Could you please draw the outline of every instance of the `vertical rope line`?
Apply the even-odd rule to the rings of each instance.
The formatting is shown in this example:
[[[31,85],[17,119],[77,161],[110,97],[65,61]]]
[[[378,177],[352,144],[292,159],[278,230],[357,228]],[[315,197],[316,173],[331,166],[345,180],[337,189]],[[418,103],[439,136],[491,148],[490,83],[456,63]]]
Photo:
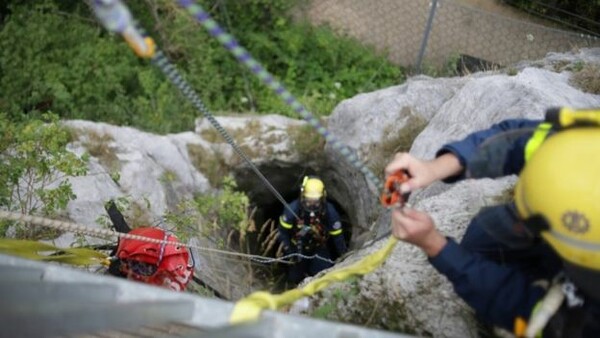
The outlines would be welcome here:
[[[321,135],[322,135],[331,146],[341,154],[357,169],[380,190],[383,188],[382,182],[361,162],[356,153],[342,143],[336,138],[320,123],[318,119],[303,106],[288,90],[265,69],[258,61],[254,59],[246,49],[239,44],[237,40],[218,25],[202,7],[193,0],[178,0],[179,5],[185,9],[214,37],[241,63],[243,64],[284,102],[289,106],[312,126]]]
[[[284,206],[288,210],[298,219],[298,216],[281,195],[258,169],[243,151],[238,146],[233,139],[208,110],[197,94],[183,78],[175,67],[171,64],[162,51],[158,51],[152,59],[152,63],[156,65],[164,74],[182,93],[208,120],[211,124],[242,159],[249,165],[252,170],[263,182],[274,195]]]

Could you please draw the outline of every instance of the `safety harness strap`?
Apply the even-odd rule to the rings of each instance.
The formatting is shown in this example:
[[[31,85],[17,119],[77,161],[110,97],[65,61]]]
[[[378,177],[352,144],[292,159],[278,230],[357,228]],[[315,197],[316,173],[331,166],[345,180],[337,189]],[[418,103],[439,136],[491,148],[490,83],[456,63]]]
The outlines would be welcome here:
[[[532,136],[528,141],[525,147],[525,153],[524,155],[526,163],[541,145],[544,142],[552,128],[552,124],[546,122],[539,124]]]

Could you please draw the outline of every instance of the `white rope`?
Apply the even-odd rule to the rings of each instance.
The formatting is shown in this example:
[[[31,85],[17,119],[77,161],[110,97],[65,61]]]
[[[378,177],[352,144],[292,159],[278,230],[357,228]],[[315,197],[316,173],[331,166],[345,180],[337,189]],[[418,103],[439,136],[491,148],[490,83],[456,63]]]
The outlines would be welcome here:
[[[256,262],[263,263],[269,263],[278,262],[288,264],[295,264],[287,259],[296,256],[305,259],[320,259],[327,262],[334,263],[332,260],[316,255],[308,256],[296,253],[279,258],[271,258],[262,256],[222,250],[211,248],[198,246],[175,241],[161,240],[143,236],[121,233],[111,230],[106,229],[94,228],[71,222],[61,221],[35,216],[0,210],[0,219],[5,219],[19,222],[39,225],[65,231],[88,235],[93,237],[104,238],[122,238],[143,241],[157,244],[178,246],[196,249],[201,251],[233,256],[244,257]]]

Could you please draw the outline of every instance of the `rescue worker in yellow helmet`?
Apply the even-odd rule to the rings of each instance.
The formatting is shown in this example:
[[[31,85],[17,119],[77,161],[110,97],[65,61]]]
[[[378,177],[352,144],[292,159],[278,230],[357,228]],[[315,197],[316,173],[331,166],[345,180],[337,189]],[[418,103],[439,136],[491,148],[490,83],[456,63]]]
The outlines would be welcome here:
[[[418,246],[428,255],[430,263],[452,283],[456,292],[472,307],[481,320],[514,332],[516,336],[569,337],[600,337],[600,110],[578,111],[567,109],[552,109],[547,112],[546,120],[554,123],[521,119],[507,120],[442,147],[433,160],[424,161],[405,153],[398,154],[386,168],[386,174],[390,175],[399,170],[406,170],[412,178],[400,188],[404,193],[424,187],[437,180],[451,182],[465,178],[494,177],[519,173],[514,203],[484,208],[471,221],[460,245],[439,233],[429,214],[408,208],[396,208],[392,213],[392,232],[395,237]],[[551,286],[544,288],[539,280],[545,280]]]
[[[333,266],[333,259],[342,255],[347,251],[340,216],[332,203],[327,201],[324,183],[319,177],[307,176],[303,179],[299,198],[289,204],[291,211],[286,208],[281,216],[278,229],[279,233],[279,238],[283,245],[285,256],[289,255],[297,261],[292,265],[288,268],[288,281],[295,284],[299,283],[305,276],[312,276],[323,270]],[[331,253],[329,249],[329,242],[336,252]],[[302,258],[307,256],[312,258]]]

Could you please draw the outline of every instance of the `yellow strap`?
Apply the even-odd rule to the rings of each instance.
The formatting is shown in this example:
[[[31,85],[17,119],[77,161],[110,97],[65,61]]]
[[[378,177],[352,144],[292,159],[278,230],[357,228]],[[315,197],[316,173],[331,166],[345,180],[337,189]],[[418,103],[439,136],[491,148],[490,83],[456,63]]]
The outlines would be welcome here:
[[[552,124],[548,123],[541,123],[537,127],[532,136],[528,141],[525,147],[525,161],[527,162],[541,145],[543,143],[552,127]]]
[[[565,128],[576,124],[595,125],[600,126],[600,109],[573,109],[564,107],[559,110],[559,123],[560,127]]]
[[[89,265],[100,264],[109,257],[105,254],[91,249],[83,248],[69,248],[65,249],[56,247],[48,244],[35,241],[0,238],[0,253],[12,255],[34,260],[48,261],[52,261],[75,265]]]
[[[301,289],[294,289],[278,295],[274,295],[267,292],[255,292],[237,302],[233,310],[230,320],[230,324],[238,324],[257,320],[262,310],[267,309],[275,310],[282,306],[290,304],[301,298],[312,295],[327,287],[332,283],[345,280],[353,276],[367,274],[379,267],[391,253],[398,240],[391,236],[383,248],[376,252],[366,257],[350,266],[337,270],[331,271],[320,278],[314,280]]]
[[[293,225],[284,221],[284,216],[281,216],[280,219],[280,223],[283,228],[288,229],[292,229]]]

